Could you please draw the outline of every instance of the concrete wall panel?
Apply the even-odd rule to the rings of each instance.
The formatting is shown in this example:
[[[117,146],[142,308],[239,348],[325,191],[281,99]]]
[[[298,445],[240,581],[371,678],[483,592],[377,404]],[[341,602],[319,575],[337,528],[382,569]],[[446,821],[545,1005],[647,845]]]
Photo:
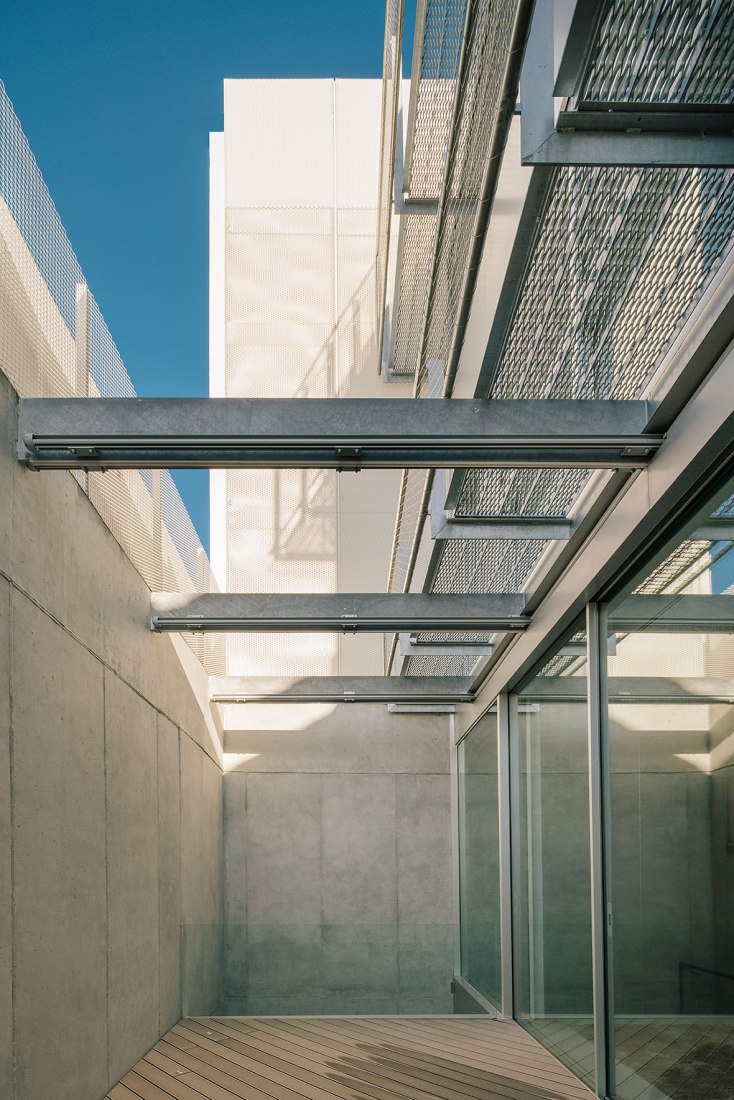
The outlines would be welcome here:
[[[322,871],[324,887],[323,918],[326,923],[395,925],[397,917],[395,776],[359,775],[325,775],[323,782],[323,844]]]
[[[153,635],[148,628],[149,591],[70,473],[32,474],[14,461],[16,395],[0,375],[0,476],[8,492],[0,521],[0,609],[0,1096],[5,1100],[97,1100],[180,1016],[182,819],[186,839],[189,912],[215,930],[186,971],[189,992],[206,1011],[221,1004],[222,839],[221,772],[204,715],[171,639]],[[187,764],[182,803],[179,736],[185,746]]]
[[[12,926],[11,821],[10,753],[10,638],[11,634],[10,605],[11,593],[9,583],[0,577],[0,1082],[10,1080],[12,1069]]]
[[[389,714],[383,705],[353,703],[348,706],[320,707],[313,719],[307,718],[300,729],[252,729],[225,733],[225,751],[234,754],[247,754],[248,758],[240,763],[232,761],[233,769],[254,772],[424,773],[449,775],[448,720],[444,714]],[[251,721],[249,705],[237,708],[242,720]],[[281,719],[288,720],[292,707],[278,709],[287,712]]]
[[[451,876],[451,811],[450,788],[444,775],[398,775],[396,797],[398,915],[400,922],[412,925],[450,925],[453,919],[452,897],[445,887]]]
[[[158,868],[160,983],[159,1029],[162,1033],[175,1024],[181,1015],[180,978],[181,899],[181,856],[180,835],[181,821],[179,767],[179,730],[162,716],[158,715],[157,726],[158,818]]]
[[[105,720],[107,796],[108,1008],[110,1081],[115,1083],[148,1048],[150,1036],[159,1026],[159,934],[157,756],[156,715],[151,706],[108,670],[105,676]],[[129,1012],[134,1002],[137,1011]]]
[[[12,656],[15,940],[15,1045],[18,1100],[52,1096],[57,1100],[100,1097],[107,1087],[107,958],[103,670],[99,663],[60,627],[16,590],[13,599],[14,640]]]
[[[302,924],[317,925],[321,922],[321,776],[284,774],[266,775],[252,774],[247,781],[247,800],[246,861],[249,887],[248,892],[247,922],[258,925]]]

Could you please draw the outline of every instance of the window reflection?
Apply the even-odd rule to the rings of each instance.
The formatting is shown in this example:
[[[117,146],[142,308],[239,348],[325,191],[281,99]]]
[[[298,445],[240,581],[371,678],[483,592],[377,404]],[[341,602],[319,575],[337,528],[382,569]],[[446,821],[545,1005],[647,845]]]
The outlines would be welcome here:
[[[731,1098],[734,1045],[734,602],[734,548],[729,535],[733,499],[725,495],[693,523],[680,541],[611,605],[608,622],[615,648],[608,658],[608,722],[611,798],[611,898],[613,906],[613,1037],[617,1097],[632,1100],[654,1088],[656,1097],[719,1100]]]
[[[460,912],[461,916],[461,974],[470,985],[497,1007],[501,1002],[499,836],[498,809],[497,718],[495,713],[487,713],[470,731],[459,745]]]
[[[586,642],[584,633],[578,631],[559,648],[518,698],[517,732],[513,784],[513,873],[515,948],[514,969],[516,1015],[519,1021],[568,1067],[591,1086],[594,1082],[590,857],[589,836],[589,774],[586,693]]]

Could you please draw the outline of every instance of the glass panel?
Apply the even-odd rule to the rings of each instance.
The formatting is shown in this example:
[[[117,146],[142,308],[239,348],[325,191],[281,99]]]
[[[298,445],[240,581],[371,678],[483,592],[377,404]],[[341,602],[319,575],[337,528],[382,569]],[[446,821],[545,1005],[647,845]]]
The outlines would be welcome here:
[[[562,1062],[593,1088],[595,1076],[592,977],[588,738],[587,731],[585,634],[578,632],[558,650],[518,698],[517,734],[513,765],[513,811],[514,971],[516,1016],[520,1023]]]
[[[474,988],[495,1005],[501,1003],[499,836],[498,813],[497,734],[497,715],[490,713],[482,718],[459,745],[460,910],[461,928],[461,974]]]
[[[611,799],[611,898],[613,906],[613,1035],[618,1097],[625,1100],[642,1097],[729,1100],[734,1094],[734,649],[734,555],[731,541],[722,540],[733,501],[720,496],[672,550],[655,562],[612,606],[609,613],[608,714]]]

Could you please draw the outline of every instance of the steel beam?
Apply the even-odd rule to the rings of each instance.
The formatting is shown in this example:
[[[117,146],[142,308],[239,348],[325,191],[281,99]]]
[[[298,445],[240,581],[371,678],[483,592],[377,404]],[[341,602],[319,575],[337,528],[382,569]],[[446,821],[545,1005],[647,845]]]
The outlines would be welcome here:
[[[217,703],[277,702],[288,703],[323,702],[357,702],[431,704],[470,701],[474,699],[470,677],[331,676],[303,677],[224,677],[209,678],[210,700]]]
[[[648,402],[611,400],[521,400],[443,399],[416,401],[388,398],[364,399],[172,399],[28,398],[19,400],[19,459],[32,469],[57,468],[76,469],[201,467],[206,468],[332,468],[351,471],[367,467],[402,468],[524,466],[536,467],[637,468],[645,466],[664,436],[644,434],[653,409]]]
[[[697,528],[687,537],[691,540],[696,540],[716,542],[721,541],[734,541],[734,517],[712,517]]]
[[[608,167],[726,168],[734,166],[734,137],[717,133],[691,133],[671,132],[678,120],[677,116],[669,120],[666,131],[653,132],[640,127],[634,128],[635,118],[625,120],[631,128],[628,132],[609,130],[590,131],[581,127],[590,125],[590,119],[584,119],[584,112],[565,112],[563,121],[567,129],[563,131],[555,130],[530,154],[524,155],[522,163],[526,165]]]
[[[714,704],[734,702],[734,681],[723,678],[699,677],[609,677],[607,682],[609,702],[620,703],[660,704],[664,703],[685,704]],[[556,676],[536,677],[522,694],[523,699],[536,701],[573,702],[586,700],[587,676]]]
[[[734,633],[734,595],[633,595],[609,612],[609,627],[611,631],[620,632],[670,633]]]
[[[525,629],[531,621],[524,614],[525,597],[515,594],[483,595],[439,595],[423,593],[378,593],[264,594],[212,593],[204,594],[152,593],[151,598],[151,629],[155,631],[190,631],[194,630],[266,632],[396,632],[416,630],[454,631],[516,631]]]
[[[450,656],[454,657],[471,656],[491,656],[494,648],[490,642],[475,642],[471,643],[458,641],[416,641],[409,632],[401,632],[399,636],[399,651],[401,656]]]

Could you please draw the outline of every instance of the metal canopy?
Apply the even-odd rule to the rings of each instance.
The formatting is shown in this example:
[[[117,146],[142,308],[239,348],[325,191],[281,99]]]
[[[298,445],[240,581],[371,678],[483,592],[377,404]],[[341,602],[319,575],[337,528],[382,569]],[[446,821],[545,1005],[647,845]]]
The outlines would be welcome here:
[[[225,676],[209,678],[210,701],[220,703],[273,702],[290,703],[321,702],[428,703],[453,703],[473,700],[470,677],[328,676],[306,677],[248,677]]]
[[[531,621],[524,613],[525,597],[515,594],[481,595],[438,595],[423,593],[391,594],[380,593],[262,594],[221,593],[195,594],[152,593],[151,598],[151,629],[155,631],[184,631],[201,630],[216,631],[395,632],[421,630],[517,631],[527,627]]]
[[[19,400],[19,460],[33,469],[171,468],[177,467],[330,468],[353,471],[366,467],[405,468],[504,466],[606,468],[643,467],[663,441],[663,435],[644,435],[653,408],[645,401],[595,400],[521,400],[441,399],[420,402],[397,399],[180,399],[29,398]]]
[[[734,596],[728,595],[633,595],[609,613],[609,629],[619,632],[672,633],[734,633]]]

